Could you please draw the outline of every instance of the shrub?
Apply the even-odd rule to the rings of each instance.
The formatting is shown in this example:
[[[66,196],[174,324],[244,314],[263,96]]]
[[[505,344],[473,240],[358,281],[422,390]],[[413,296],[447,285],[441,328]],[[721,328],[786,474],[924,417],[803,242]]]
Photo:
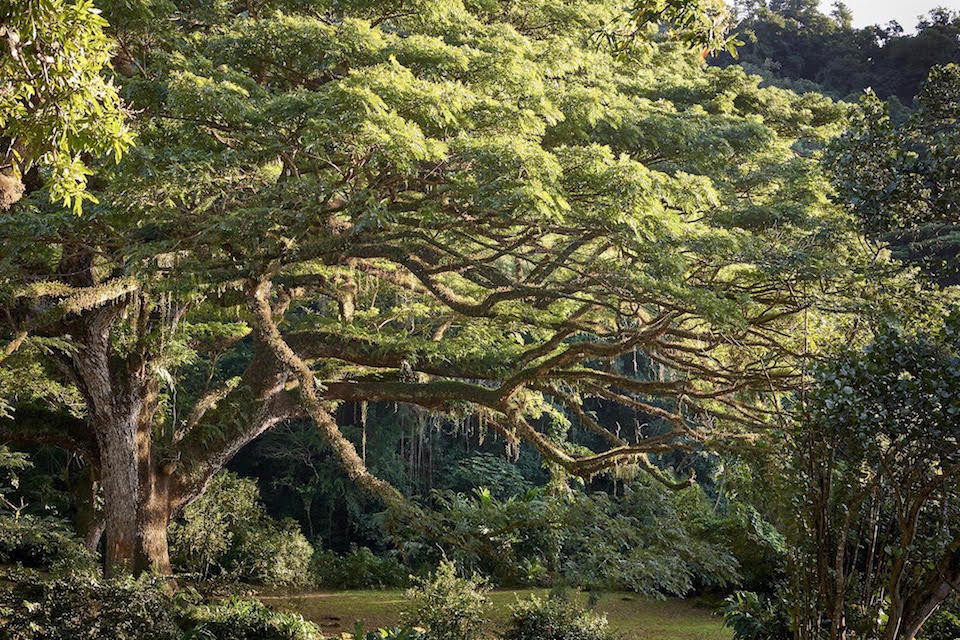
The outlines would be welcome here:
[[[274,611],[257,600],[235,598],[209,605],[197,605],[197,592],[181,591],[173,598],[165,592],[160,581],[154,578],[101,580],[80,574],[49,580],[34,571],[20,570],[6,574],[0,594],[0,637],[21,640],[196,640],[323,640],[318,628],[298,615]]]
[[[130,579],[104,580],[79,575],[46,581],[34,572],[19,572],[9,575],[4,589],[0,590],[0,637],[22,640],[143,640],[178,640],[182,637],[176,621],[173,603],[153,579]]]
[[[559,501],[537,489],[501,501],[488,490],[481,489],[468,496],[447,491],[431,493],[432,509],[413,523],[409,533],[405,534],[402,547],[406,558],[410,558],[415,566],[433,566],[444,558],[452,558],[460,567],[487,575],[499,586],[540,585],[548,582],[549,569],[557,566],[563,532],[560,523],[565,506]]]
[[[354,632],[352,640],[431,640],[421,629],[403,627],[383,628],[377,629],[376,631],[364,632],[359,622]]]
[[[444,560],[429,578],[415,580],[415,586],[408,591],[408,604],[401,616],[404,625],[426,627],[432,640],[474,640],[480,637],[485,619],[485,613],[489,603],[486,594],[489,590],[486,580],[475,575],[469,578],[459,578],[452,562]]]
[[[311,561],[311,574],[316,584],[324,587],[338,589],[387,588],[406,587],[409,583],[409,569],[393,555],[379,556],[366,547],[352,547],[349,552],[339,555],[332,551],[316,548]]]
[[[735,640],[788,640],[793,637],[790,627],[787,606],[781,597],[769,597],[746,591],[737,591],[725,599],[722,611],[725,625],[733,630]]]
[[[737,560],[742,578],[740,584],[742,589],[766,592],[773,589],[784,573],[788,548],[786,541],[773,525],[764,518],[757,509],[750,505],[738,502],[727,502],[726,514],[704,519],[703,537],[726,545]]]
[[[269,517],[260,501],[260,495],[255,482],[224,471],[214,477],[208,490],[197,500],[186,508],[182,517],[172,524],[169,534],[171,559],[176,571],[196,574],[203,578],[225,573],[242,580],[275,586],[301,586],[310,583],[310,560],[314,551],[295,522],[289,519],[279,522]]]
[[[322,640],[322,635],[315,625],[307,621],[300,615],[273,610],[258,600],[234,598],[211,605],[194,606],[188,609],[181,622],[186,631],[185,636],[188,640]]]
[[[232,572],[242,579],[275,586],[305,586],[311,582],[310,565],[313,552],[313,548],[301,532],[297,522],[289,518],[279,522],[265,517],[257,527],[252,527],[242,532],[238,537],[237,544],[230,554]]]
[[[505,636],[505,640],[610,640],[615,636],[608,630],[606,617],[585,611],[577,604],[564,597],[551,597],[545,600],[533,596],[529,599],[518,603],[512,612],[511,626]]]
[[[255,482],[227,472],[217,474],[211,481],[209,486],[202,496],[186,507],[182,516],[171,524],[168,535],[171,560],[178,572],[194,573],[206,578],[224,570],[226,556],[234,544],[238,531],[254,526],[263,517],[263,510],[259,502],[259,494]]]
[[[723,587],[739,580],[737,561],[724,544],[707,540],[698,524],[704,510],[710,510],[697,487],[691,487],[677,493],[667,490],[648,479],[637,478],[622,497],[614,497],[602,492],[572,494],[563,513],[562,573],[568,583],[593,590],[626,590],[652,596],[683,595],[700,586]]]
[[[16,564],[28,568],[50,570],[57,572],[68,572],[72,571],[93,572],[97,570],[97,559],[74,534],[73,529],[66,523],[57,519],[23,515],[16,517],[4,515],[0,517],[0,564]]]

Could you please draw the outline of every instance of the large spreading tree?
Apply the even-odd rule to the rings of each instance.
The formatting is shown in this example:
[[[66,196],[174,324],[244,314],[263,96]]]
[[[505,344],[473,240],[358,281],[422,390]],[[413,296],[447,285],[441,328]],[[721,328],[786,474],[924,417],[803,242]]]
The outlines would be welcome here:
[[[814,150],[839,128],[844,109],[823,97],[762,88],[738,69],[705,69],[697,53],[644,31],[649,44],[626,55],[597,38],[619,19],[619,3],[598,1],[472,2],[196,2],[151,3],[151,12],[116,22],[116,38],[130,59],[122,93],[136,113],[137,144],[118,166],[104,166],[91,187],[98,200],[79,216],[32,196],[0,220],[6,356],[0,381],[16,412],[5,426],[6,438],[56,443],[83,454],[103,488],[107,570],[169,569],[166,527],[239,449],[270,428],[292,418],[311,417],[350,477],[393,504],[403,500],[393,488],[371,475],[334,420],[339,403],[405,403],[470,421],[514,444],[526,440],[560,472],[588,477],[616,465],[639,464],[667,484],[684,483],[647,459],[651,454],[749,438],[774,420],[779,395],[799,384],[803,355],[816,349],[807,330],[859,270],[861,257],[847,240],[845,214],[829,203]],[[581,404],[590,396],[631,407],[646,417],[651,426],[628,435],[600,424]],[[609,448],[592,452],[565,440],[562,426],[569,418],[602,435]],[[30,384],[41,375],[58,384]]]

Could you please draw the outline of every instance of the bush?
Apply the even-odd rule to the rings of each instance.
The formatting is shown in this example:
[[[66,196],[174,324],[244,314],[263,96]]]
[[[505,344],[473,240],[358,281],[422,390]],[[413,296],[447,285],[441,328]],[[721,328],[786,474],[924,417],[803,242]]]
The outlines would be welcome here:
[[[260,501],[260,495],[255,482],[228,472],[216,475],[206,492],[185,509],[183,516],[171,525],[169,533],[171,560],[177,572],[198,574],[202,579],[225,573],[241,580],[276,586],[302,586],[311,582],[309,569],[313,550],[295,522],[289,519],[279,522],[269,517]]]
[[[23,567],[61,572],[79,571],[84,572],[93,572],[97,570],[97,559],[74,534],[72,528],[63,521],[29,515],[22,515],[18,518],[4,514],[0,519],[0,564],[17,564]]]
[[[461,567],[488,576],[498,586],[545,585],[548,581],[550,570],[558,565],[563,531],[561,521],[565,507],[560,501],[536,489],[501,501],[488,490],[475,490],[472,496],[436,491],[431,494],[432,508],[413,523],[410,532],[403,535],[404,557],[412,559],[413,566],[434,566],[444,558],[450,558]]]
[[[485,613],[489,603],[486,594],[489,590],[486,581],[475,574],[470,578],[459,578],[454,563],[445,560],[441,562],[436,572],[426,579],[415,579],[415,586],[408,591],[408,604],[401,616],[405,625],[426,627],[432,640],[474,640],[480,637],[485,619]]]
[[[505,636],[505,640],[609,640],[615,637],[608,629],[606,617],[585,611],[577,604],[564,597],[551,597],[545,600],[534,596],[529,599],[518,603],[512,613],[511,627]]]
[[[649,479],[636,478],[622,497],[614,497],[602,492],[573,494],[565,508],[563,518],[562,573],[568,583],[592,590],[627,590],[651,596],[674,595],[682,596],[697,588],[726,586],[737,582],[739,578],[737,561],[724,543],[712,541],[705,534],[699,523],[710,508],[702,496],[702,489],[695,486],[676,492],[670,492]]]
[[[342,589],[387,588],[406,587],[409,583],[409,569],[393,555],[379,556],[366,547],[353,547],[345,554],[339,555],[332,551],[316,548],[313,554],[310,572],[316,584],[325,588]]]
[[[377,630],[364,633],[359,623],[353,635],[353,640],[431,640],[422,630],[404,627],[382,628]]]
[[[181,591],[174,598],[166,593],[161,582],[154,578],[101,580],[79,574],[46,581],[42,575],[33,571],[21,570],[6,574],[0,594],[0,637],[21,640],[196,640],[323,640],[316,626],[297,615],[274,611],[259,601],[237,598],[208,605],[196,605],[200,597],[194,592]]]
[[[698,486],[674,493],[648,479],[636,478],[622,496],[613,497],[603,492],[574,492],[558,497],[537,489],[501,501],[488,490],[477,490],[472,498],[449,492],[435,492],[430,496],[434,509],[416,522],[403,537],[403,553],[417,565],[436,562],[439,553],[456,561],[461,566],[489,576],[498,586],[545,585],[561,582],[592,590],[628,590],[651,596],[684,595],[697,588],[727,586],[738,581],[738,564],[725,539],[703,524],[711,519],[713,510]]]
[[[310,565],[313,554],[313,548],[301,532],[297,522],[288,518],[280,522],[265,517],[259,524],[239,533],[236,545],[229,555],[231,571],[240,578],[254,582],[276,586],[305,586],[312,582]]]
[[[8,582],[0,592],[0,637],[22,640],[143,640],[178,640],[182,637],[176,621],[173,603],[154,580],[129,578],[102,581],[92,577],[76,575],[66,578],[45,581],[35,572],[19,572],[7,576]]]
[[[726,545],[737,560],[742,578],[740,584],[742,589],[770,592],[784,575],[788,546],[783,536],[753,506],[738,502],[731,502],[726,505],[726,513],[710,519],[705,519],[703,537]]]
[[[788,608],[781,597],[769,597],[746,591],[737,591],[725,599],[722,611],[725,625],[733,630],[735,640],[790,640],[793,636],[790,629]]]
[[[186,507],[182,516],[171,524],[168,535],[171,561],[178,572],[193,573],[205,578],[224,570],[226,556],[235,543],[235,539],[239,531],[255,525],[263,515],[256,483],[230,473],[217,473],[202,496]]]
[[[318,628],[298,615],[273,610],[258,600],[235,598],[215,604],[192,607],[185,614],[181,623],[186,629],[185,637],[189,640],[322,640],[322,636]]]

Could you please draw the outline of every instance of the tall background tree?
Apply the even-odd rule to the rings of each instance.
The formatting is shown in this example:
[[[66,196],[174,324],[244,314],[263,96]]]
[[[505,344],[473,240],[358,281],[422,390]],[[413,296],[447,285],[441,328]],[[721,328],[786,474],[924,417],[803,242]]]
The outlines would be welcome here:
[[[960,15],[945,9],[936,9],[918,20],[915,33],[905,33],[903,27],[895,22],[860,28],[851,27],[852,13],[843,3],[835,3],[832,10],[825,14],[815,0],[748,0],[736,3],[735,31],[743,45],[738,47],[738,59],[721,53],[715,60],[719,65],[740,64],[750,72],[762,75],[767,82],[804,91],[820,91],[839,98],[856,100],[864,90],[870,88],[883,100],[894,98],[898,105],[910,105],[932,66],[960,62]]]
[[[909,265],[920,265],[931,278],[944,285],[957,284],[960,280],[957,263],[960,213],[960,66],[952,64],[932,69],[915,102],[915,109],[904,122],[897,122],[892,119],[887,105],[871,92],[861,100],[862,111],[845,133],[832,144],[828,159],[829,171],[839,197],[857,217],[870,237],[891,249],[896,257]]]

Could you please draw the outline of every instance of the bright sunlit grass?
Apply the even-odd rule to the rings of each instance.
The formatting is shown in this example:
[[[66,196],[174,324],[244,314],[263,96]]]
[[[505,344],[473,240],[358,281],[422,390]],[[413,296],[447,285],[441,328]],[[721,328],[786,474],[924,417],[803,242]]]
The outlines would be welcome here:
[[[712,613],[713,608],[698,600],[669,599],[662,601],[645,599],[629,593],[613,593],[601,595],[595,609],[607,614],[611,628],[622,634],[625,640],[729,640],[731,633],[723,628],[721,619]],[[320,592],[278,596],[262,596],[269,605],[299,613],[318,624],[327,636],[347,631],[352,631],[356,622],[360,620],[366,630],[397,624],[404,599],[403,591],[389,590],[385,591],[349,591],[333,593]],[[503,629],[508,621],[511,607],[517,600],[531,594],[546,595],[546,590],[528,589],[524,590],[499,590],[492,593],[491,634]],[[582,603],[586,603],[587,594],[577,594]]]

